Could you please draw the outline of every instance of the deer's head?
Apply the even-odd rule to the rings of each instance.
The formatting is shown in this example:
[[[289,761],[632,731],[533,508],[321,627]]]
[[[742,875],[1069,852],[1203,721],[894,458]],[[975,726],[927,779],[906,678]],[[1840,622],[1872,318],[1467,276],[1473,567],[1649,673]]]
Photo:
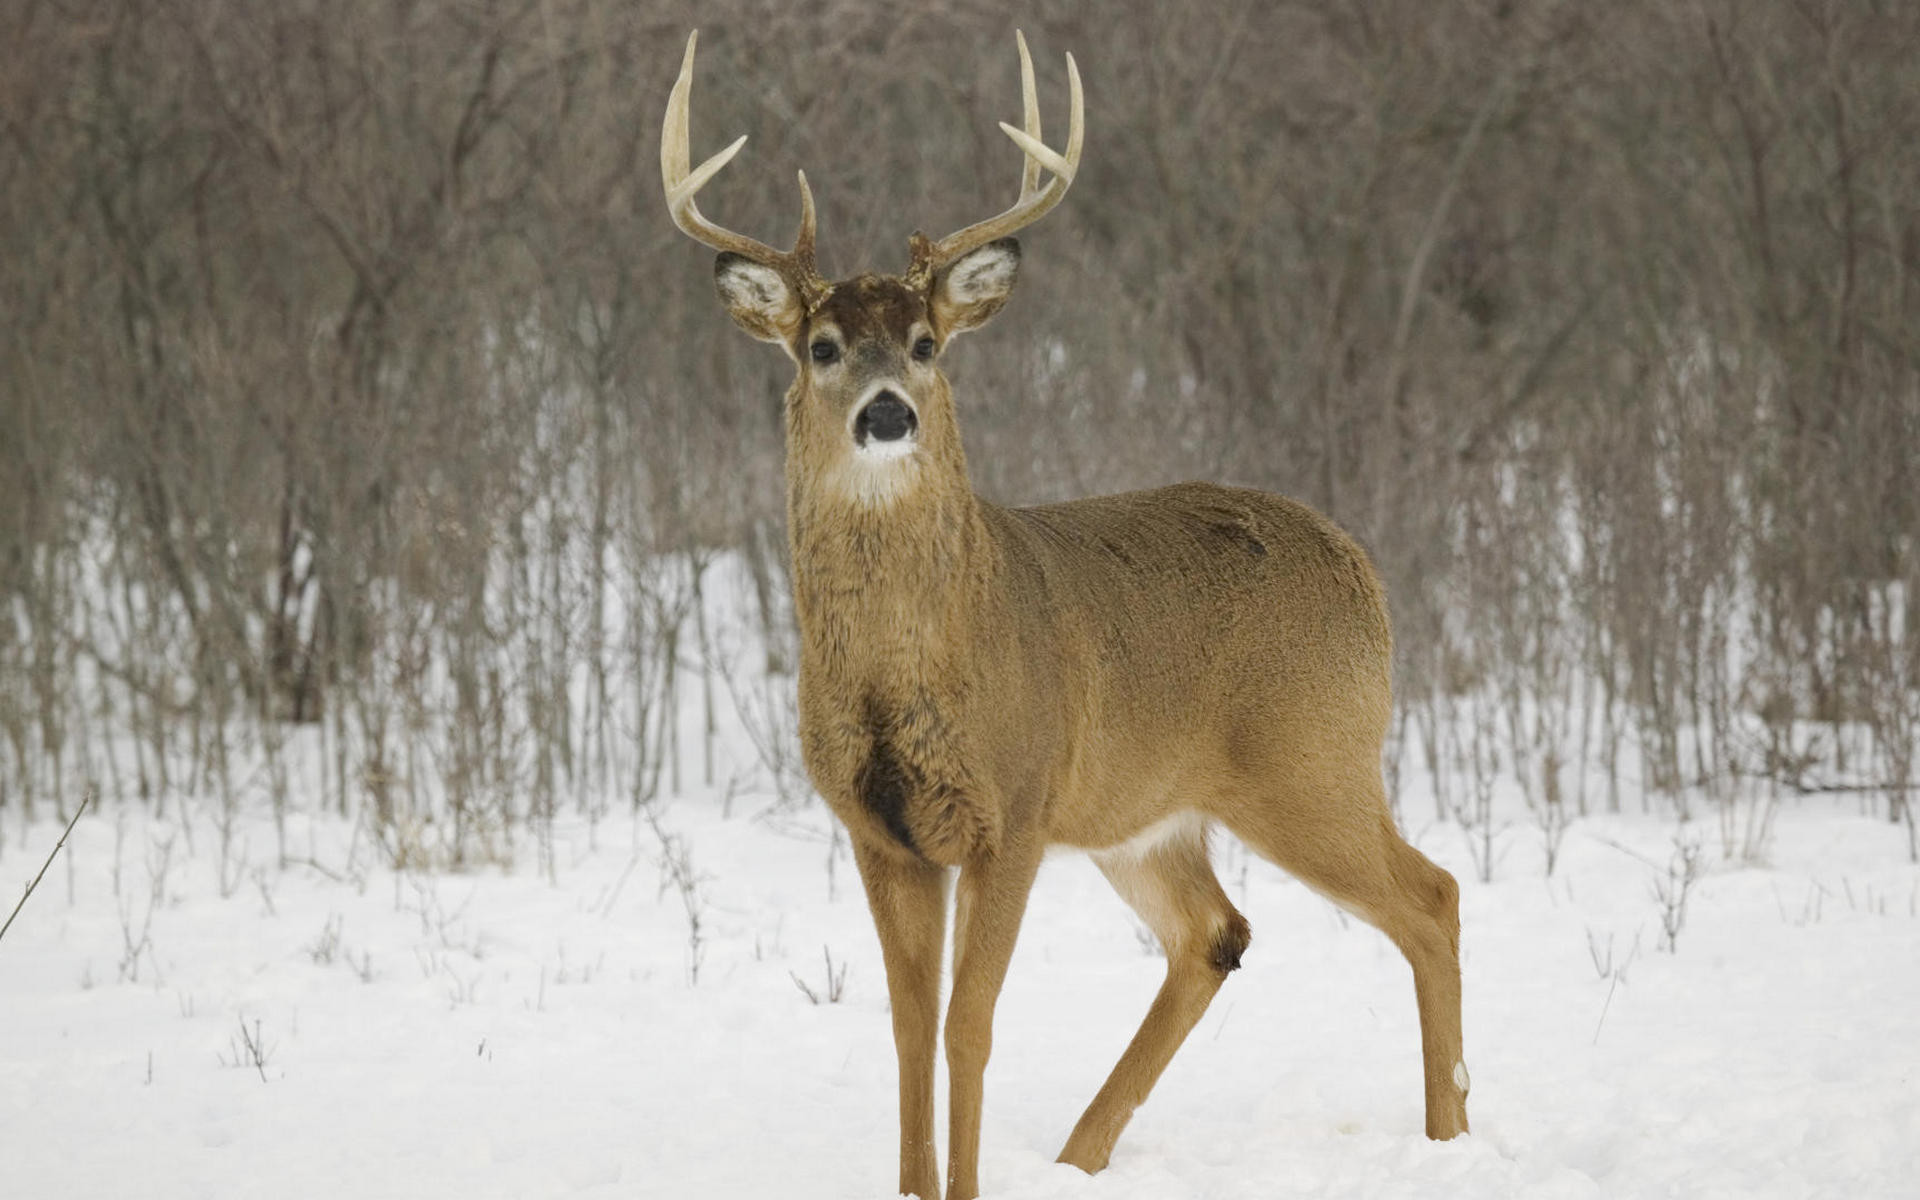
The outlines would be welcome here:
[[[783,346],[797,368],[787,405],[789,468],[812,471],[858,502],[881,505],[910,490],[928,462],[961,462],[949,386],[937,363],[952,337],[986,323],[1006,302],[1017,277],[1021,252],[1012,233],[1043,216],[1065,195],[1080,162],[1084,104],[1076,65],[1067,55],[1071,97],[1070,133],[1064,157],[1042,144],[1032,65],[1023,36],[1017,35],[1022,68],[1025,128],[1000,125],[1025,154],[1020,196],[1007,211],[935,241],[913,233],[908,268],[902,275],[863,274],[837,283],[822,279],[815,266],[815,211],[804,173],[799,174],[803,218],[792,249],[782,252],[709,222],[697,209],[694,196],[743,146],[744,135],[696,168],[690,167],[689,102],[697,34],[690,35],[680,74],[668,101],[661,147],[663,183],[670,212],[683,232],[718,251],[714,275],[720,298],[737,324],[754,337]]]

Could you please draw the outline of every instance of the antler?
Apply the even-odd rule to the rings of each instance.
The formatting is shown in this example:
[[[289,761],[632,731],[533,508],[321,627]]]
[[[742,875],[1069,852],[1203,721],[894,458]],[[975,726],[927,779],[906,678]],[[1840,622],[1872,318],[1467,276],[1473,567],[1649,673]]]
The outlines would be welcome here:
[[[779,271],[801,296],[809,311],[817,309],[831,291],[831,284],[820,276],[815,265],[815,208],[804,171],[797,172],[802,203],[802,221],[792,251],[780,252],[758,241],[716,225],[700,214],[694,199],[697,192],[734,157],[748,138],[744,135],[690,171],[689,103],[698,30],[689,35],[681,70],[669,98],[662,130],[661,153],[662,178],[668,207],[676,225],[693,239],[719,251],[731,252]]]
[[[999,215],[967,227],[934,242],[917,232],[910,239],[911,263],[907,277],[911,285],[926,287],[936,271],[967,253],[1037,221],[1060,202],[1072,182],[1080,162],[1084,132],[1082,84],[1071,52],[1066,55],[1071,101],[1070,130],[1064,157],[1042,143],[1033,67],[1023,33],[1016,31],[1021,64],[1024,130],[1000,121],[1000,127],[1024,152],[1021,190],[1017,203]],[[1043,190],[1038,186],[1042,168],[1054,176]]]

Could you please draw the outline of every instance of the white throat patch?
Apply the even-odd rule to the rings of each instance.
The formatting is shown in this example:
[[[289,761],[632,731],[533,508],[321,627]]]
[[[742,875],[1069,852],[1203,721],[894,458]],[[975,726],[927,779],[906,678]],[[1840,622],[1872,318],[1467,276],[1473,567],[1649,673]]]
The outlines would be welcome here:
[[[865,445],[855,447],[822,481],[856,504],[869,508],[886,508],[907,495],[915,486],[921,471],[917,438],[910,435],[893,441],[869,440]]]
[[[905,458],[913,455],[918,438],[911,434],[901,438],[888,441],[869,438],[865,444],[856,447],[855,454],[856,458],[874,461]]]

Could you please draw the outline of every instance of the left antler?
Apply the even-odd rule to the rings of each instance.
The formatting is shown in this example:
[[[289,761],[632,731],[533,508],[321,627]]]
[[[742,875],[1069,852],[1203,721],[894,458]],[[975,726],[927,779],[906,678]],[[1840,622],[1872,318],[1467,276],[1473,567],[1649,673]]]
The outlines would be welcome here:
[[[1000,128],[1025,152],[1020,195],[1015,204],[1001,214],[962,229],[935,242],[916,232],[910,241],[912,260],[907,279],[923,287],[939,269],[980,246],[1008,235],[1040,219],[1061,201],[1073,180],[1081,159],[1084,129],[1082,84],[1071,52],[1066,55],[1071,101],[1070,129],[1064,157],[1041,142],[1041,129],[1032,63],[1023,33],[1015,32],[1021,61],[1024,130],[1001,121]],[[1053,176],[1044,189],[1038,186],[1042,168]]]

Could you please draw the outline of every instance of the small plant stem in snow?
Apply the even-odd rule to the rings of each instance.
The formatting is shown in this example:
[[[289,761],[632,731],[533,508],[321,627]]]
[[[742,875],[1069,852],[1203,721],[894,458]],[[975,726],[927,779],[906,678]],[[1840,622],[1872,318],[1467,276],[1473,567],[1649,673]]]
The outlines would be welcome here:
[[[796,973],[790,972],[790,976],[797,987],[811,1004],[818,1006],[823,1002],[836,1005],[843,999],[848,963],[842,962],[837,968],[832,958],[830,948],[822,945],[826,971],[824,991],[817,991]]]
[[[0,940],[4,937],[16,917],[43,877],[67,839],[78,820],[93,800],[93,794],[90,790],[82,800],[37,874],[26,886],[22,896],[9,914],[4,924],[0,924]]]
[[[1619,975],[1615,974],[1612,979],[1602,1010],[1598,1020],[1591,1044],[1597,1046],[1601,1031],[1619,981]]]

